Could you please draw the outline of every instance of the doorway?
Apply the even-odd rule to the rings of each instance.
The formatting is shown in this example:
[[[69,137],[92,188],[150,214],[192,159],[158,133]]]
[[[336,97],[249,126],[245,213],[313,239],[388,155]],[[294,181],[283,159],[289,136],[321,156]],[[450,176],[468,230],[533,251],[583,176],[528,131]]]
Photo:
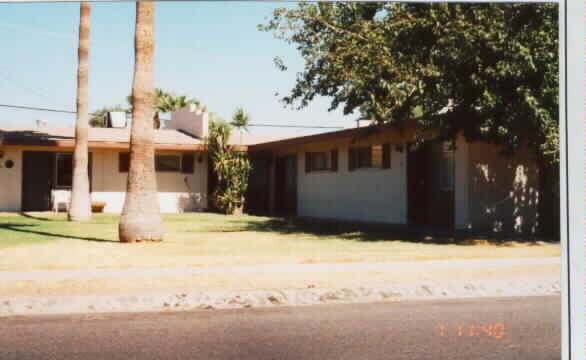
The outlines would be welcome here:
[[[58,189],[71,190],[73,173],[73,152],[67,152],[27,151],[23,151],[23,157],[22,180],[22,211],[48,211],[52,209],[52,204],[51,193],[53,189]],[[88,153],[88,171],[90,194],[92,190],[92,153]]]
[[[53,187],[55,153],[51,152],[33,151],[24,151],[23,156],[22,185],[22,211],[47,211],[51,209],[51,190]]]
[[[275,215],[283,217],[293,216],[297,216],[297,156],[295,155],[290,156],[280,157],[276,158],[275,169]]]
[[[454,229],[455,223],[455,152],[451,142],[432,141],[422,144],[416,148],[409,146],[407,157],[407,178],[408,224],[418,226],[430,226],[440,229]]]
[[[430,181],[429,170],[430,166],[429,161],[429,148],[428,144],[421,144],[416,148],[412,145],[408,145],[407,162],[407,181],[408,225],[429,225],[429,199],[430,201],[429,190]]]

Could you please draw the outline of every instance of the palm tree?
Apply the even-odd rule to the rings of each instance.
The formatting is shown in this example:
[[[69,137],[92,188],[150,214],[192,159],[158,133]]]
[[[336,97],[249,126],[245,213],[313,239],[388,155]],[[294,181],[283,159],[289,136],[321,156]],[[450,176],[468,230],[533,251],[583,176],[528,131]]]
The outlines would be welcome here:
[[[91,2],[82,2],[80,5],[80,15],[79,36],[78,59],[77,98],[77,109],[75,135],[75,146],[73,158],[73,170],[72,189],[68,217],[69,221],[88,221],[91,217],[91,202],[89,188],[88,163],[88,134],[89,130],[88,115],[88,64],[90,25]]]
[[[135,63],[133,83],[133,104],[132,113],[133,117],[130,141],[130,163],[127,182],[127,189],[125,201],[119,225],[119,237],[121,242],[154,241],[161,241],[163,234],[163,225],[160,211],[155,172],[154,125],[153,127],[155,93],[154,88],[154,25],[155,1],[136,1],[135,43]]]
[[[244,131],[248,132],[248,127],[250,124],[250,117],[248,113],[241,107],[239,107],[235,112],[232,122],[230,124],[238,129],[238,130],[240,134],[240,145],[242,145],[242,132]]]
[[[159,88],[155,88],[155,101],[156,113],[154,117],[154,124],[155,128],[160,128],[160,120],[157,113],[167,113],[176,111],[190,104],[200,105],[200,103],[197,99],[191,98],[191,99],[184,96],[178,96],[171,92],[167,92]],[[132,95],[127,96],[127,100],[131,107],[133,102]]]

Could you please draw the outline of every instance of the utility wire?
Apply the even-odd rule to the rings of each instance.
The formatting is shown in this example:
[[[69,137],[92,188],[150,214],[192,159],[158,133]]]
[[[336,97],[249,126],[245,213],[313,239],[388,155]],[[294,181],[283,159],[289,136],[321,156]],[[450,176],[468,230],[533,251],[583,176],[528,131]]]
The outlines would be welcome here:
[[[17,109],[26,110],[43,111],[52,112],[63,113],[76,114],[76,112],[72,111],[65,110],[61,110],[45,108],[26,106],[12,105],[4,104],[0,104],[0,107],[3,107]],[[93,115],[95,114],[91,114],[89,115]]]
[[[250,124],[247,126],[268,127],[272,127],[293,128],[311,128],[332,129],[341,129],[344,127],[324,126],[312,126],[308,125],[304,126],[292,125],[287,125],[267,124]]]
[[[25,110],[42,111],[51,112],[73,114],[77,113],[74,111],[45,108],[28,106],[24,106],[4,104],[0,104],[0,107],[15,109]],[[333,129],[341,129],[344,127],[322,126],[300,125],[288,125],[266,124],[250,124],[247,126],[266,127],[296,128]],[[89,113],[89,115],[98,115],[98,113]]]

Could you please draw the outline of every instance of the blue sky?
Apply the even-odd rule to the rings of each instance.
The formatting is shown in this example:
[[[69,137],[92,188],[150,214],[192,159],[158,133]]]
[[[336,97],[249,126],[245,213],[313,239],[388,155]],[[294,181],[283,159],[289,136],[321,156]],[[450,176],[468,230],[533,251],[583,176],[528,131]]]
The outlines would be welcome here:
[[[328,112],[329,99],[319,99],[302,111],[283,107],[274,93],[285,94],[293,87],[296,73],[303,69],[303,61],[294,47],[274,38],[272,34],[258,31],[257,24],[265,23],[275,7],[296,5],[292,3],[251,2],[158,2],[156,6],[156,50],[155,57],[156,87],[197,98],[212,111],[229,120],[237,106],[242,106],[250,111],[253,123],[268,124],[328,126],[351,126],[357,115],[343,116],[341,110]],[[79,3],[0,3],[0,46],[3,50],[0,59],[0,103],[71,110],[75,109],[79,8]],[[90,63],[90,109],[94,110],[102,106],[124,104],[131,87],[133,68],[134,3],[96,3],[92,4]],[[73,126],[75,116],[71,115],[0,108],[0,126],[33,126],[35,119],[46,119],[54,127]],[[250,131],[260,134],[307,134],[316,130],[261,128],[254,127]],[[287,72],[280,72],[272,63],[275,56],[281,56],[289,68]]]

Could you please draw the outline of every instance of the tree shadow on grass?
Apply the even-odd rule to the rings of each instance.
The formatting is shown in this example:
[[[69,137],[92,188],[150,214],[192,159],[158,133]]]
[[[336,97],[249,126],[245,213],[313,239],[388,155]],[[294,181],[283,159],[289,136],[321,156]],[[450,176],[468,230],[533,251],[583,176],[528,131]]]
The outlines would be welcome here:
[[[30,227],[34,227],[36,225],[28,224],[20,224],[4,223],[0,223],[0,229],[18,232],[40,235],[49,237],[69,239],[76,239],[95,242],[108,242],[119,243],[119,241],[112,240],[106,239],[102,239],[91,237],[82,237],[73,235],[59,234],[52,233],[30,229]]]
[[[46,221],[55,221],[58,219],[52,219],[44,217],[37,216],[27,213],[23,212],[19,212],[18,214],[23,217],[35,220]]]
[[[506,245],[512,241],[527,243],[537,243],[538,241],[555,243],[555,240],[532,236],[507,233],[488,233],[465,231],[455,231],[403,225],[363,223],[314,219],[296,217],[298,218],[271,218],[260,221],[241,221],[240,231],[272,232],[282,234],[309,234],[324,239],[335,238],[359,241],[402,241],[416,243],[462,245],[490,244],[499,245]],[[235,228],[218,229],[221,232],[234,232]]]

